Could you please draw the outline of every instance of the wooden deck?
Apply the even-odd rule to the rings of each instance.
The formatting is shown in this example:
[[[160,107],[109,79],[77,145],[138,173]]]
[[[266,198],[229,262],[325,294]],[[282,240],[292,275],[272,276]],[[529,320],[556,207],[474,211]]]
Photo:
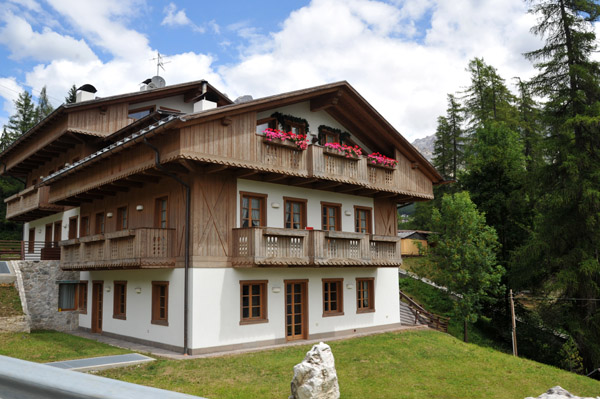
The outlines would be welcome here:
[[[111,233],[88,236],[59,242],[62,248],[61,261],[61,269],[66,270],[81,270],[137,269],[150,268],[170,268],[175,267],[175,252],[174,237],[175,229],[142,228],[124,230]]]
[[[306,230],[298,230],[267,227],[263,228],[237,228],[233,230],[232,265],[236,267],[276,266],[308,266],[312,267],[351,266],[397,267],[401,264],[400,241],[398,237],[334,231]]]
[[[48,203],[49,187],[43,187],[36,189],[33,185],[26,189],[12,196],[5,199],[7,207],[6,214],[6,219],[16,221],[23,221],[27,222],[65,210],[63,206],[56,205]]]

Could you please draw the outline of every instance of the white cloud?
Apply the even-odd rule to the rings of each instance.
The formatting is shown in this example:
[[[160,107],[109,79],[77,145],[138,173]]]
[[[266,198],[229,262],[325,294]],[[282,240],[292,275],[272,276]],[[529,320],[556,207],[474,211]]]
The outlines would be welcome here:
[[[291,13],[279,31],[256,38],[250,35],[248,47],[244,49],[240,64],[221,67],[219,71],[226,81],[226,90],[236,95],[251,94],[256,97],[346,79],[409,140],[435,133],[436,117],[445,113],[447,93],[455,93],[468,84],[468,77],[465,71],[468,61],[474,57],[484,57],[508,82],[513,76],[530,77],[533,70],[530,64],[519,54],[539,47],[539,43],[528,31],[533,22],[521,0],[455,0],[451,2],[440,0],[405,0],[397,2],[398,6],[367,0],[313,0],[309,5]],[[409,38],[420,28],[414,24],[414,18],[420,18],[429,13],[432,17],[430,26],[420,43]],[[244,25],[242,32],[253,32],[250,27]]]
[[[23,92],[23,88],[18,84],[16,78],[12,77],[5,78],[0,78],[0,96],[3,100],[3,109],[9,116],[15,113],[14,101],[16,100],[21,92]],[[0,120],[0,126],[6,123],[8,119],[4,117],[4,121]]]
[[[33,31],[32,26],[24,19],[9,12],[3,18],[5,25],[0,28],[0,43],[8,47],[11,52],[10,58],[18,60],[29,58],[42,62],[51,61],[57,59],[68,59],[81,62],[85,62],[96,59],[95,55],[87,45],[84,40],[77,40],[69,36],[63,36],[47,28],[40,33]]]
[[[42,8],[39,3],[34,0],[7,0],[10,2],[16,4],[25,8],[28,10],[37,12],[41,12]]]
[[[187,16],[184,9],[177,10],[177,6],[173,3],[169,3],[164,9],[165,16],[161,23],[163,25],[174,27],[179,26],[189,26],[195,31],[202,33],[204,32],[204,28],[202,28],[193,23]]]

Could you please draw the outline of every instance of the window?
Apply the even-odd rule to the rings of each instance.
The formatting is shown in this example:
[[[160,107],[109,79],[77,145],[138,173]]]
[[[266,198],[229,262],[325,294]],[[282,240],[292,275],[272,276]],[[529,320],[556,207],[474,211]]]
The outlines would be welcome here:
[[[126,293],[127,281],[114,281],[114,293],[113,314],[113,318],[126,320]]]
[[[343,315],[343,279],[323,279],[323,317],[328,316]]]
[[[155,200],[155,226],[159,228],[168,228],[168,197],[160,197]]]
[[[285,130],[289,132],[291,132],[295,134],[305,135],[306,130],[306,126],[304,123],[298,122],[294,122],[287,120],[285,120]]]
[[[371,232],[371,208],[355,206],[355,232],[361,233],[365,233],[370,234]]]
[[[240,219],[241,223],[241,227],[255,227],[266,226],[266,215],[265,204],[267,195],[241,192],[240,194],[241,198],[241,215]]]
[[[261,133],[265,130],[270,128],[271,129],[277,129],[277,122],[275,118],[271,117],[267,118],[265,118],[257,121],[256,129],[256,133]]]
[[[87,314],[87,306],[88,286],[88,282],[86,281],[81,281],[78,286],[78,308],[81,313],[86,314]]]
[[[53,243],[54,248],[59,248],[58,242],[61,241],[62,237],[62,221],[56,221],[54,224],[54,232],[53,239],[54,245]]]
[[[121,207],[117,209],[117,231],[123,230],[127,229],[128,225],[127,208],[128,207]]]
[[[87,216],[82,216],[80,222],[80,237],[87,236],[90,234],[90,228],[89,217]]]
[[[336,143],[341,144],[340,141],[340,137],[339,133],[333,132],[324,129],[323,133],[324,137],[324,141],[323,144],[330,143]]]
[[[267,315],[267,302],[266,295],[268,282],[265,279],[260,281],[240,281],[241,309],[241,317],[240,324],[246,324],[268,322]]]
[[[129,110],[128,114],[128,118],[136,120],[148,115],[152,112],[154,111],[154,106],[149,106],[151,107],[145,107],[134,109]]]
[[[104,234],[105,230],[105,221],[104,212],[101,212],[96,214],[95,223],[95,234]]]
[[[284,227],[290,229],[304,229],[306,226],[306,208],[307,200],[303,199],[299,199],[291,198],[284,197]]]
[[[70,240],[76,238],[77,238],[77,216],[73,217],[72,216],[69,220],[68,235],[68,239]]]
[[[59,282],[58,311],[70,311],[83,309],[87,309],[87,281],[83,281],[81,282]]]
[[[168,326],[168,289],[169,283],[163,281],[159,282],[153,281],[152,284],[152,316],[151,323],[155,324]]]
[[[45,248],[51,248],[52,244],[52,223],[50,223],[45,225],[45,245],[44,243]]]
[[[356,278],[357,298],[357,313],[370,312],[375,312],[374,303],[374,278]]]
[[[322,208],[322,230],[333,230],[340,231],[341,229],[340,223],[341,217],[341,204],[337,204],[331,203],[321,202]]]

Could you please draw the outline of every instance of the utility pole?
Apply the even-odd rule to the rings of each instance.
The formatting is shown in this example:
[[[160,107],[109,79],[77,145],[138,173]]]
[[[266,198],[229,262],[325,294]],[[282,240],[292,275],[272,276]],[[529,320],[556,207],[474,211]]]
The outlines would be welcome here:
[[[513,355],[518,357],[517,346],[516,327],[516,323],[514,306],[513,293],[511,288],[509,293],[510,299],[511,316],[512,324],[512,339]]]

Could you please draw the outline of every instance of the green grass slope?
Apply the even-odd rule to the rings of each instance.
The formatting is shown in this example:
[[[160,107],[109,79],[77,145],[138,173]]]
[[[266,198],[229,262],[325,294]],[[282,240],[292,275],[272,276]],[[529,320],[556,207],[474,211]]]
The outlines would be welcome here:
[[[331,347],[335,357],[342,398],[433,398],[458,399],[469,398],[502,399],[538,396],[552,386],[560,385],[576,395],[593,396],[600,394],[600,382],[549,366],[512,356],[492,349],[464,343],[449,335],[433,331],[406,331],[332,342]],[[310,346],[298,346],[247,354],[182,361],[162,360],[146,365],[104,371],[101,375],[122,380],[212,398],[283,398],[288,396],[293,366],[302,360]]]
[[[4,317],[19,316],[23,314],[20,298],[17,290],[13,283],[8,284],[0,284],[0,317]]]

